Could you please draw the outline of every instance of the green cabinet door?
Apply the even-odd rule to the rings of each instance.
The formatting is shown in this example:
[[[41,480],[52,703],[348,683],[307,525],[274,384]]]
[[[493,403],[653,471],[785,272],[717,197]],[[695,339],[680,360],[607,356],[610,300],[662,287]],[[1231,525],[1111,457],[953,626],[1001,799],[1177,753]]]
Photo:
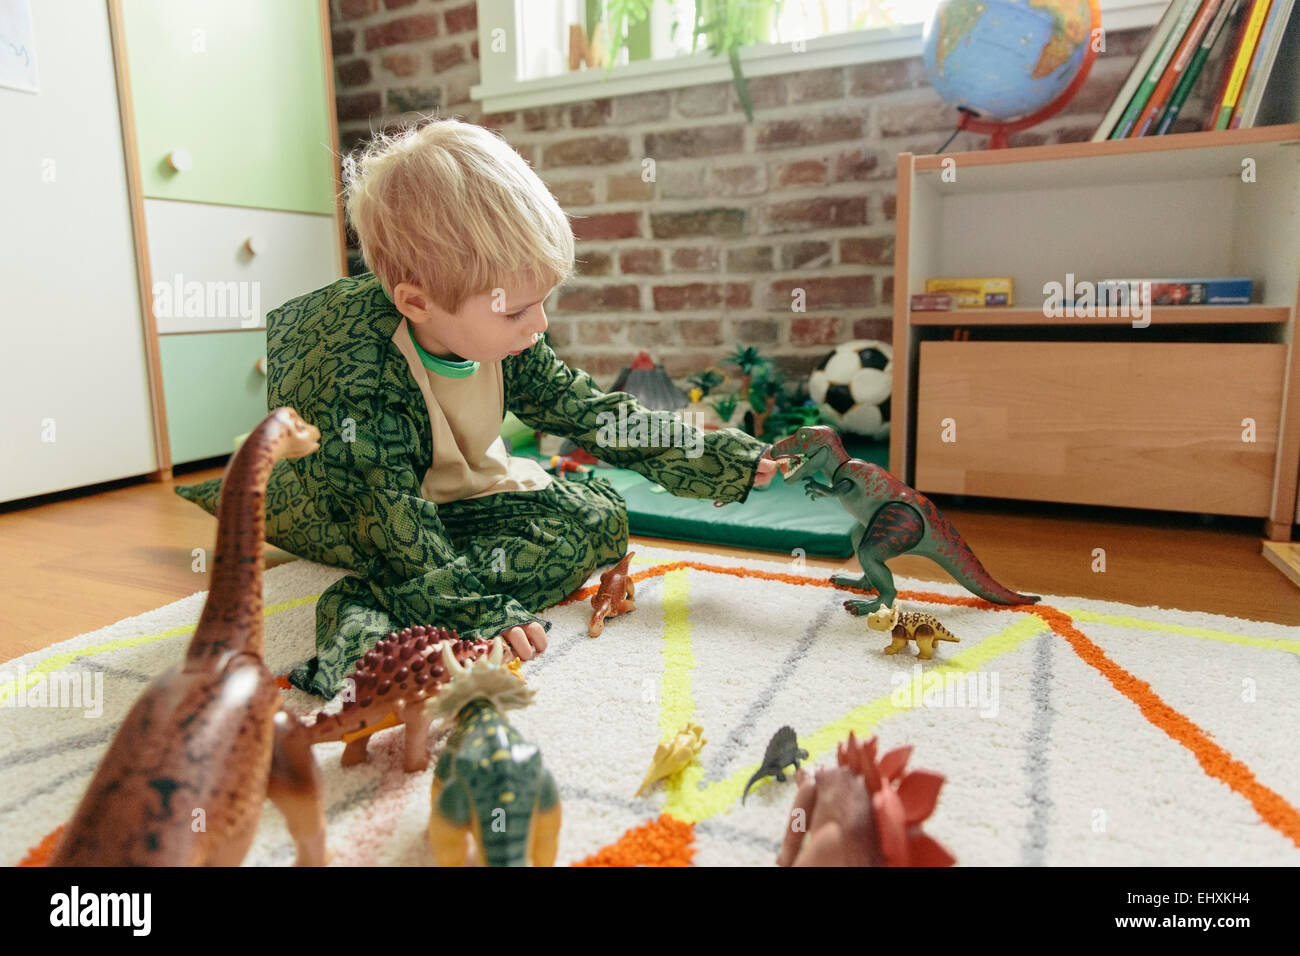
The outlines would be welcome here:
[[[334,213],[334,163],[326,92],[319,0],[123,0],[125,32],[144,194],[149,197],[318,213]]]
[[[247,331],[165,335],[158,337],[169,435],[173,464],[233,453],[236,437],[247,433],[267,416],[266,375],[258,369],[257,362],[265,357],[266,337],[264,328]]]

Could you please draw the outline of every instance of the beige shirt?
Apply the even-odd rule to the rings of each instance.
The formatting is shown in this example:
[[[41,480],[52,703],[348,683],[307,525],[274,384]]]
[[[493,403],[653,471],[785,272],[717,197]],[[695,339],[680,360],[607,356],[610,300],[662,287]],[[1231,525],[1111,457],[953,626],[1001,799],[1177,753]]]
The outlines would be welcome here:
[[[547,488],[553,479],[535,460],[509,456],[500,433],[504,410],[504,389],[501,362],[480,364],[473,374],[462,378],[449,377],[424,367],[409,336],[406,318],[401,319],[392,339],[402,352],[423,395],[429,415],[434,459],[421,483],[421,496],[436,504],[511,491],[530,491]]]

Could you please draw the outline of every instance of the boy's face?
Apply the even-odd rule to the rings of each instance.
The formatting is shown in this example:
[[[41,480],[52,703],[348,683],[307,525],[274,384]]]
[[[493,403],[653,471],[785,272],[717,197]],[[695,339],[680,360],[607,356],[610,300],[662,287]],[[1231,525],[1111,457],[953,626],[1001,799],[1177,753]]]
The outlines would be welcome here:
[[[401,282],[394,290],[394,301],[398,309],[410,322],[417,341],[430,354],[451,360],[462,359],[490,363],[521,352],[531,347],[548,328],[543,303],[552,288],[517,283],[469,297],[458,312],[448,313],[432,302],[419,286]]]

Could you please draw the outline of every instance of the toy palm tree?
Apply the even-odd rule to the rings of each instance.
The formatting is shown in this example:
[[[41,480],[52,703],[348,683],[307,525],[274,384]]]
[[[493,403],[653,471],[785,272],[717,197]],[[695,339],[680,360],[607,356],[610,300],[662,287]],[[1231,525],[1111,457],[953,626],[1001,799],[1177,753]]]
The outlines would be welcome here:
[[[735,352],[726,360],[726,364],[734,365],[739,368],[742,374],[742,379],[739,394],[747,399],[750,395],[750,386],[756,370],[766,370],[770,367],[768,361],[755,346],[745,347],[738,346]]]

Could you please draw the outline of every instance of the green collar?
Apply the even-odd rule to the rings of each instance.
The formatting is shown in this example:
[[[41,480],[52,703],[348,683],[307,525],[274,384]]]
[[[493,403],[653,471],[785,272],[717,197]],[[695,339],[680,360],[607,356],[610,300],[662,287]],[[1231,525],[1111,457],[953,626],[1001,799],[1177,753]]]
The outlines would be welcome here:
[[[464,360],[457,362],[448,361],[437,357],[424,350],[416,340],[411,326],[408,320],[408,330],[411,340],[424,367],[446,377],[453,378],[464,378],[472,375],[479,367],[480,363],[476,361]]]

